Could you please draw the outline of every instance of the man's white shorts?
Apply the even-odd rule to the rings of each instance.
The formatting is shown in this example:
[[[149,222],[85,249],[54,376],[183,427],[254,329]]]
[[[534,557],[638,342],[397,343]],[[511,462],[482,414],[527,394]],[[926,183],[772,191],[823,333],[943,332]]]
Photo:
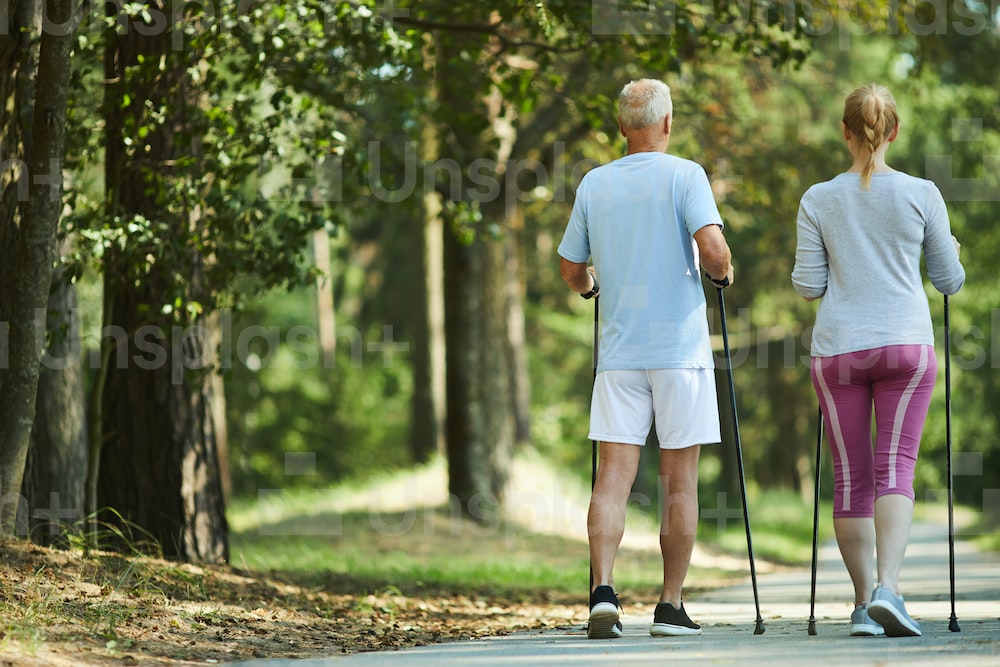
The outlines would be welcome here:
[[[589,439],[597,441],[644,445],[655,416],[656,432],[660,447],[664,449],[678,449],[695,445],[721,442],[719,414],[714,369],[671,369],[646,370],[610,370],[598,372],[595,380],[592,401]]]

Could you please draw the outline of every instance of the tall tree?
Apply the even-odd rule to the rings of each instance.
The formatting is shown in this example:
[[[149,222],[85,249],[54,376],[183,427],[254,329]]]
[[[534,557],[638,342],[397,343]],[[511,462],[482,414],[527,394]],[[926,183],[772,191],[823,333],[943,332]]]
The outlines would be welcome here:
[[[34,13],[26,7],[32,3],[16,0],[9,4],[7,13],[3,15],[7,22],[0,34],[0,146],[0,286],[11,284],[18,249],[18,242],[26,207],[29,178],[26,170],[22,128],[22,110],[30,111],[30,94],[25,100],[24,81],[29,78],[22,73],[29,66],[31,32],[27,29],[34,21]],[[21,475],[15,468],[23,465],[17,450],[23,443],[8,438],[18,437],[14,424],[7,424],[4,416],[0,416],[0,429],[7,434],[0,442],[0,499],[3,505],[0,526],[6,534],[17,528],[8,524],[16,521],[19,499],[17,495],[11,493],[10,483],[16,478],[19,492]],[[10,326],[12,310],[12,294],[6,289],[0,292],[0,390],[8,391],[10,361]]]
[[[222,309],[239,306],[247,295],[274,287],[314,283],[315,277],[304,261],[316,229],[323,226],[333,206],[324,207],[315,179],[289,197],[265,194],[266,157],[284,153],[297,153],[285,166],[305,171],[321,164],[312,145],[309,152],[283,134],[288,126],[325,128],[325,110],[297,101],[265,74],[270,54],[291,43],[303,49],[322,24],[314,20],[275,27],[268,19],[289,5],[247,7],[238,29],[210,8],[178,0],[112,6],[111,27],[105,35],[104,199],[95,210],[74,216],[83,236],[93,242],[104,276],[102,363],[92,388],[89,496],[94,508],[111,508],[108,520],[128,524],[137,540],[152,537],[167,556],[197,561],[219,561],[229,557],[221,473],[218,381],[211,375],[234,364],[234,358],[219,358],[220,344],[232,354],[232,341],[219,340]],[[331,145],[324,137],[318,142],[323,153]]]
[[[74,37],[73,6],[71,0],[47,0],[44,14],[49,20],[40,27],[31,20],[35,14],[16,1],[7,15],[12,24],[0,39],[0,64],[3,68],[3,89],[4,113],[33,109],[28,128],[13,129],[22,119],[6,117],[0,119],[4,134],[3,149],[13,148],[10,160],[23,156],[22,166],[0,168],[3,177],[3,216],[0,220],[0,259],[5,268],[0,275],[4,287],[0,301],[0,321],[6,329],[3,361],[0,365],[0,395],[4,395],[4,409],[0,419],[0,534],[11,535],[17,528],[19,497],[34,414],[43,345],[44,317],[56,254],[56,234],[61,210],[66,113],[70,76],[70,56]],[[34,100],[18,99],[19,71],[29,47],[24,35],[40,37]],[[27,181],[28,200],[19,199],[17,191]]]
[[[120,15],[106,35],[105,168],[106,216],[123,228],[122,245],[107,247],[104,258],[104,330],[116,333],[102,343],[114,347],[108,363],[103,364],[94,402],[102,442],[90,465],[99,465],[97,499],[101,508],[109,507],[158,543],[165,555],[193,561],[212,562],[228,560],[228,539],[219,462],[212,376],[218,335],[198,304],[211,302],[205,287],[206,257],[187,243],[204,236],[205,206],[178,165],[201,159],[197,110],[201,91],[196,70],[205,64],[197,47],[172,48],[176,33],[149,20],[151,10],[162,12],[158,17],[173,16],[174,3],[151,3],[144,12]]]

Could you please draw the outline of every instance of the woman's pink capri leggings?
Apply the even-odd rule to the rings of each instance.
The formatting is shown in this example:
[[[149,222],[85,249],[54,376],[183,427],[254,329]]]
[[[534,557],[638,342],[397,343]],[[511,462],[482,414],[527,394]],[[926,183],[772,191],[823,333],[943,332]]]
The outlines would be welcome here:
[[[913,479],[920,441],[936,377],[937,364],[933,345],[896,345],[828,357],[812,357],[811,375],[824,417],[834,468],[834,517],[873,517],[875,498],[888,494],[901,494],[914,499]],[[874,452],[872,445],[871,420],[873,404],[875,409],[876,434]]]

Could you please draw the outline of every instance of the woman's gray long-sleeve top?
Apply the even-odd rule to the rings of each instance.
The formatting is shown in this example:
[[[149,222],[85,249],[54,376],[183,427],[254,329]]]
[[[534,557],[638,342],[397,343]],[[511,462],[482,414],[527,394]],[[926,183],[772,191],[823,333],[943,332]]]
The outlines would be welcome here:
[[[813,185],[801,198],[797,221],[797,250],[791,279],[796,292],[808,299],[821,298],[812,338],[811,356],[824,357],[893,345],[934,343],[930,311],[921,273],[921,252],[925,257],[928,276],[934,286],[945,295],[955,294],[965,282],[965,273],[953,241],[945,202],[935,183],[899,172],[873,174],[870,191],[861,189],[859,173],[843,173],[829,181]]]

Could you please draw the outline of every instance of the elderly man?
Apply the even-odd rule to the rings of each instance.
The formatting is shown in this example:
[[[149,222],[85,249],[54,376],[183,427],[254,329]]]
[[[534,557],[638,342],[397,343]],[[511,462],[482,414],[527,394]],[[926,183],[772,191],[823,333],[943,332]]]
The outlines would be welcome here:
[[[562,276],[569,287],[585,298],[601,297],[601,335],[590,419],[590,439],[600,442],[600,460],[587,518],[593,579],[588,638],[620,637],[619,604],[613,581],[613,566],[624,531],[626,510],[642,447],[654,422],[660,449],[659,470],[663,502],[660,540],[663,562],[663,585],[649,633],[654,636],[700,634],[701,628],[689,618],[683,606],[682,590],[694,546],[698,518],[697,487],[700,446],[721,441],[714,372],[701,270],[720,288],[733,282],[730,250],[722,233],[723,225],[707,176],[699,164],[667,154],[673,119],[669,86],[660,81],[645,79],[626,84],[619,97],[619,128],[627,143],[627,155],[590,171],[580,183],[569,222],[559,249]]]

